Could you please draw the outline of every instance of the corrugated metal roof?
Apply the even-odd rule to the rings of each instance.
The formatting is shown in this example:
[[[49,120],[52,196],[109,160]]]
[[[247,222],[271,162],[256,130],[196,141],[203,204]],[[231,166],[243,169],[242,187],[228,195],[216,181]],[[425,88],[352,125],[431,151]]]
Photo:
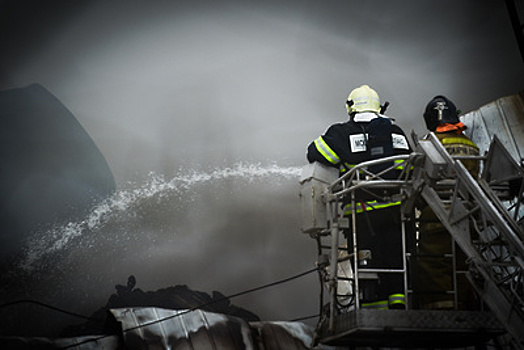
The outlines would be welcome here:
[[[313,330],[299,322],[253,322],[249,323],[240,318],[198,310],[171,310],[152,307],[148,308],[131,308],[111,309],[110,311],[117,321],[121,323],[125,347],[127,349],[226,349],[230,350],[239,349],[268,349],[305,350],[310,349],[313,337]],[[321,347],[318,349],[327,349],[332,347]]]
[[[285,349],[301,349],[305,350],[310,349],[313,342],[313,330],[302,323],[298,322],[250,322],[250,325],[257,340],[258,349],[270,349],[274,350]],[[317,348],[328,349],[322,346]]]
[[[314,337],[314,329],[301,322],[264,321],[248,322],[241,318],[227,315],[199,310],[179,310],[150,307],[131,307],[129,308],[110,309],[105,329],[108,334],[54,339],[39,337],[0,336],[0,349],[67,349],[80,350],[167,349],[196,349],[231,350],[240,349],[267,350],[281,350],[335,349],[335,347],[320,344],[311,348]]]
[[[524,157],[524,91],[516,94],[500,98],[477,109],[464,115],[461,119],[468,127],[465,133],[478,145],[482,154],[489,149],[490,142],[495,134],[512,156],[519,164]]]
[[[173,310],[158,308],[123,308],[109,310],[117,321],[121,323],[125,347],[129,349],[232,349],[252,349],[249,325],[243,319],[197,310],[192,311],[182,310]]]

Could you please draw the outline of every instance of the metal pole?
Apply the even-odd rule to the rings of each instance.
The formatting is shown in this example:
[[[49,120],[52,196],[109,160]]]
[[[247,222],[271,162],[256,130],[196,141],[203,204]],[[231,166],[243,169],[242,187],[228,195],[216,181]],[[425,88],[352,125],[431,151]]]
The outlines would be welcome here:
[[[359,265],[358,248],[357,239],[356,216],[356,210],[355,195],[355,191],[351,192],[352,222],[352,234],[353,254],[354,258],[353,262],[354,266],[354,292],[355,308],[356,310],[360,309],[360,302],[359,298],[360,294],[359,287]]]
[[[404,208],[402,204],[400,209],[401,221],[401,228],[402,250],[402,267],[403,271],[404,293],[405,306],[407,310],[409,303],[408,294],[408,287],[407,264],[407,260],[406,255],[407,251],[406,246],[406,230],[405,226],[406,218]]]
[[[325,287],[323,279],[324,278],[323,273],[319,268],[318,273],[318,274],[320,285],[320,293],[319,314],[319,319],[322,319],[323,314],[324,310],[323,311],[324,299],[324,287]],[[317,243],[317,255],[320,257],[322,253],[322,246],[321,237],[317,235],[316,239]],[[323,269],[326,267],[324,266],[321,268]]]
[[[329,330],[330,334],[334,332],[335,312],[337,300],[336,301],[337,287],[338,249],[338,243],[339,227],[337,218],[336,213],[336,208],[330,207],[328,206],[331,224],[331,246],[330,269],[329,283],[330,291],[330,311]],[[331,206],[336,206],[337,202],[331,204]]]
[[[458,311],[458,296],[457,271],[456,246],[455,241],[451,234],[450,235],[451,242],[452,262],[452,281],[454,300],[454,309]]]

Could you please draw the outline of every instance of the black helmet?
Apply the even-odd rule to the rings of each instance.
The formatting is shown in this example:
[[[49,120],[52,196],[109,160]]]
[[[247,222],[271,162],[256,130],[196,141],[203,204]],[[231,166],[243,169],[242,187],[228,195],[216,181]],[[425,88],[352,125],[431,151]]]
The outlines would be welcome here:
[[[428,130],[434,131],[439,124],[443,124],[447,123],[454,124],[460,122],[458,116],[458,112],[453,102],[444,96],[438,95],[431,100],[427,105],[424,114],[423,114]]]

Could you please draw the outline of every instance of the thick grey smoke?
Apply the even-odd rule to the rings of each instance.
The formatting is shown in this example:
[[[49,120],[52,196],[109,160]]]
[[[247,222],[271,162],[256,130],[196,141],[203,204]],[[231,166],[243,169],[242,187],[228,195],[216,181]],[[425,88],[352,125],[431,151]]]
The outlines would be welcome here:
[[[390,113],[406,129],[422,132],[421,112],[426,102],[436,94],[447,94],[466,112],[494,99],[521,89],[524,71],[504,4],[491,2],[415,1],[402,6],[385,1],[358,3],[339,1],[323,4],[314,1],[291,4],[242,5],[233,1],[206,4],[201,6],[167,2],[128,5],[121,2],[93,1],[46,41],[42,47],[10,76],[12,85],[20,86],[33,82],[42,83],[71,109],[95,140],[108,160],[118,181],[123,184],[130,178],[139,179],[153,169],[169,174],[178,168],[196,164],[221,164],[222,160],[253,159],[284,159],[294,163],[303,162],[303,147],[330,123],[345,118],[344,100],[352,88],[364,83],[374,86],[383,99],[391,102]]]
[[[33,15],[35,21],[23,36],[15,34],[5,49],[10,53],[1,70],[0,88],[22,87],[34,82],[44,85],[72,111],[106,157],[120,189],[141,188],[151,172],[167,180],[190,171],[208,173],[233,166],[236,162],[261,163],[261,170],[274,162],[284,168],[302,166],[306,145],[332,123],[346,119],[344,101],[351,89],[365,83],[375,88],[383,100],[391,101],[389,112],[406,131],[425,132],[421,114],[426,102],[438,93],[448,95],[465,112],[523,88],[524,68],[503,1],[414,1],[396,2],[387,1],[213,2],[154,2],[90,1],[76,8],[56,6],[48,11],[48,17]],[[298,218],[298,177],[278,183],[279,175],[261,182],[232,178],[207,183],[184,194],[149,200],[103,225],[99,230],[86,230],[58,261],[68,263],[72,271],[64,272],[65,286],[72,290],[81,285],[85,292],[73,291],[80,304],[99,305],[130,273],[135,275],[143,291],[181,283],[205,291],[218,290],[229,294],[312,268],[315,257],[314,241],[300,233]],[[318,284],[314,277],[239,302],[267,319],[289,319],[315,313]],[[4,24],[4,30],[19,29],[22,24]],[[8,7],[19,15],[23,13],[14,3]],[[35,32],[35,48],[27,43]],[[21,18],[21,23],[30,23],[32,18]],[[59,21],[52,21],[54,10]],[[23,39],[23,50],[16,51]],[[80,274],[80,282],[72,270]]]

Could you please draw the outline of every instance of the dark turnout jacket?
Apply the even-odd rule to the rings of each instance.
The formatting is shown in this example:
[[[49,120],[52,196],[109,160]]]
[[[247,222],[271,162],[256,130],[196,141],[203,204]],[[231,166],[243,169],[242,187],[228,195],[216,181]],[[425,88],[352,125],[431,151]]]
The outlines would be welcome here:
[[[372,159],[372,155],[368,151],[367,143],[368,137],[368,127],[371,121],[376,118],[388,118],[374,113],[369,112],[356,114],[350,121],[334,124],[329,127],[324,134],[309,144],[307,151],[307,159],[310,163],[316,161],[329,166],[337,167],[343,172],[360,163]],[[409,154],[411,150],[405,134],[401,128],[393,122],[390,129],[393,155],[404,154]]]

